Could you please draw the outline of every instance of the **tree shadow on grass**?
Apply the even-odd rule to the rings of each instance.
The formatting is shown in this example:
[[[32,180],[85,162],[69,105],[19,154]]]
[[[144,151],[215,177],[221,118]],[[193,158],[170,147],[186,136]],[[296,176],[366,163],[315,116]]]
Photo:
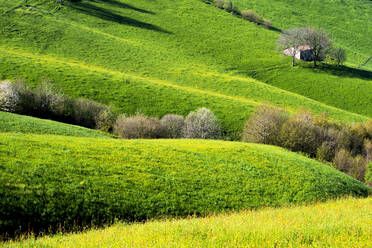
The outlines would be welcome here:
[[[372,81],[372,71],[349,67],[342,65],[322,64],[320,64],[316,69],[336,76],[352,78],[357,78],[365,80],[369,80]],[[310,69],[314,69],[314,67],[312,66],[307,66],[304,68]]]
[[[143,13],[147,14],[151,14],[153,15],[155,14],[154,12],[139,8],[133,6],[129,4],[123,3],[116,0],[95,0],[95,2],[102,2],[110,4],[121,8],[128,9]]]
[[[172,34],[172,32],[170,32],[155,25],[139,21],[135,19],[123,16],[120,15],[106,9],[101,8],[86,2],[78,2],[80,3],[75,3],[70,5],[70,7],[83,13],[92,16],[105,20],[135,27],[142,28],[159,32],[168,34]],[[115,1],[113,0],[108,0],[111,1]]]

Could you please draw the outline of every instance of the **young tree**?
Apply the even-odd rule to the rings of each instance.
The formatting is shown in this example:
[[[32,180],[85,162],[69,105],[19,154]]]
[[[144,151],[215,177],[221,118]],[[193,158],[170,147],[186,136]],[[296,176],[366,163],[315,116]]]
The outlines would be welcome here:
[[[346,53],[344,49],[342,48],[334,48],[333,50],[332,48],[331,55],[332,59],[334,59],[338,65],[339,65],[343,64],[346,60]]]
[[[325,59],[330,50],[332,46],[327,33],[322,29],[316,29],[309,27],[307,27],[301,30],[303,30],[301,33],[303,42],[311,47],[313,51],[313,59],[314,65],[316,68],[317,64],[317,61],[321,61]]]
[[[292,58],[292,66],[295,66],[295,59],[296,55],[299,51],[299,47],[303,45],[304,40],[303,39],[304,33],[304,29],[300,28],[292,28],[294,29],[289,29],[282,32],[279,37],[277,42],[277,46],[278,50],[282,51],[288,49],[287,51]]]

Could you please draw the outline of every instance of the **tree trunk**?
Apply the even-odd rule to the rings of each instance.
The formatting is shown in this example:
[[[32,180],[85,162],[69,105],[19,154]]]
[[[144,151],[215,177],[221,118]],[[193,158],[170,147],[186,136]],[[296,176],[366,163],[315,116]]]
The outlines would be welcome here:
[[[317,62],[316,58],[313,59],[314,65],[314,67],[317,67]]]
[[[292,56],[292,65],[294,68],[295,64],[295,56],[296,55]]]

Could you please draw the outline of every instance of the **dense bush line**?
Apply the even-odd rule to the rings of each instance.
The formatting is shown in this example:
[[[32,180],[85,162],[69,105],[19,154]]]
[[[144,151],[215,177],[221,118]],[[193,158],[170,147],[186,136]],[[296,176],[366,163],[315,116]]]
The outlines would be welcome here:
[[[212,112],[205,108],[200,108],[195,111],[189,113],[189,114],[185,119],[179,115],[165,115],[160,121],[159,119],[138,114],[134,116],[127,117],[124,115],[117,119],[114,126],[114,133],[122,138],[131,139],[147,138],[151,139],[160,138],[186,138],[209,139],[217,139],[221,138],[221,128],[218,120]]]
[[[213,3],[215,7],[222,9],[226,11],[242,18],[245,20],[252,22],[256,24],[261,25],[268,29],[272,28],[272,22],[269,20],[262,17],[254,11],[252,10],[244,10],[240,11],[238,7],[234,5],[232,1],[230,0],[201,0],[204,2],[209,3],[207,4]]]
[[[242,137],[242,141],[274,145],[283,147],[295,152],[300,152],[324,162],[331,162],[335,168],[352,176],[361,181],[365,181],[366,169],[367,164],[372,161],[372,119],[364,123],[359,123],[353,127],[345,124],[332,122],[324,115],[320,117],[312,115],[310,112],[301,112],[291,115],[283,110],[275,108],[263,107],[250,117],[245,125]]]
[[[184,217],[190,214],[205,215],[210,213],[270,206],[278,206],[324,200],[350,195],[367,196],[369,190],[365,185],[350,177],[318,162],[276,147],[238,142],[187,140],[138,140],[90,139],[61,136],[53,136],[0,133],[0,200],[0,236],[6,232],[21,231],[54,231],[86,227],[90,225],[102,225],[119,220],[126,221],[140,221],[163,216],[175,216]]]
[[[51,84],[45,82],[34,91],[28,88],[21,82],[13,82],[5,81],[0,83],[0,110],[15,113],[41,118],[50,119],[58,121],[106,131],[110,131],[111,128],[116,117],[112,107],[83,98],[77,99],[70,98],[54,88]]]
[[[97,129],[108,132],[112,132],[122,138],[130,139],[179,138],[217,139],[221,138],[222,133],[219,121],[211,111],[205,108],[201,108],[189,114],[186,118],[178,115],[166,115],[160,120],[154,117],[148,117],[142,114],[138,114],[134,116],[121,115],[117,118],[118,114],[109,106],[89,100],[80,98],[76,99],[71,98],[63,94],[47,83],[42,84],[36,91],[32,91],[20,82],[13,83],[8,81],[0,82],[0,110],[59,121]]]

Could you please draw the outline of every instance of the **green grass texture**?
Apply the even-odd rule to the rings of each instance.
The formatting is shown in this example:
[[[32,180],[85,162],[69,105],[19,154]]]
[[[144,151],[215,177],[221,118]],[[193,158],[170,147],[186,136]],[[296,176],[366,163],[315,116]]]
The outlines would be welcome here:
[[[37,134],[59,135],[70,136],[82,137],[105,138],[109,138],[110,135],[106,134],[102,132],[78,126],[66,124],[49,120],[40,119],[11,113],[0,112],[0,133],[14,133]]]
[[[264,248],[273,247],[283,248],[292,247],[344,248],[357,247],[372,247],[372,217],[372,198],[362,199],[354,199],[350,198],[307,206],[274,209],[270,208],[257,211],[245,211],[238,213],[223,214],[204,218],[191,218],[180,220],[151,221],[144,224],[139,223],[131,225],[120,223],[104,229],[96,229],[80,233],[48,236],[37,239],[33,238],[25,238],[20,241],[0,244],[0,247],[13,248],[19,247],[28,248],[60,247],[103,248],[108,247],[113,248],[172,247],[183,248],[206,247]]]
[[[267,206],[279,206],[320,201],[349,195],[366,197],[371,190],[362,183],[326,165],[280,148],[269,146],[236,142],[195,140],[126,140],[81,138],[61,136],[1,133],[0,138],[0,195],[2,200],[0,204],[0,233],[10,232],[21,227],[21,231],[32,230],[36,231],[60,226],[68,230],[77,226],[100,225],[118,220],[137,221],[164,216],[173,216],[184,217],[191,214],[202,215],[233,210],[251,209]]]
[[[112,103],[125,113],[132,114],[139,111],[148,115],[160,117],[168,112],[185,115],[190,111],[203,106],[212,109],[222,121],[228,136],[237,139],[244,122],[255,108],[264,104],[280,106],[293,111],[301,107],[309,109],[316,113],[327,112],[331,119],[352,122],[364,121],[372,116],[372,72],[345,67],[325,66],[315,69],[308,65],[291,68],[290,59],[282,56],[275,48],[278,32],[255,25],[198,0],[154,1],[139,0],[134,3],[126,0],[94,1],[84,0],[80,3],[66,3],[63,7],[47,0],[10,1],[0,0],[0,36],[0,78],[5,79],[23,78],[29,86],[35,87],[44,78],[50,79],[67,94],[76,97],[85,97],[105,103]]]

